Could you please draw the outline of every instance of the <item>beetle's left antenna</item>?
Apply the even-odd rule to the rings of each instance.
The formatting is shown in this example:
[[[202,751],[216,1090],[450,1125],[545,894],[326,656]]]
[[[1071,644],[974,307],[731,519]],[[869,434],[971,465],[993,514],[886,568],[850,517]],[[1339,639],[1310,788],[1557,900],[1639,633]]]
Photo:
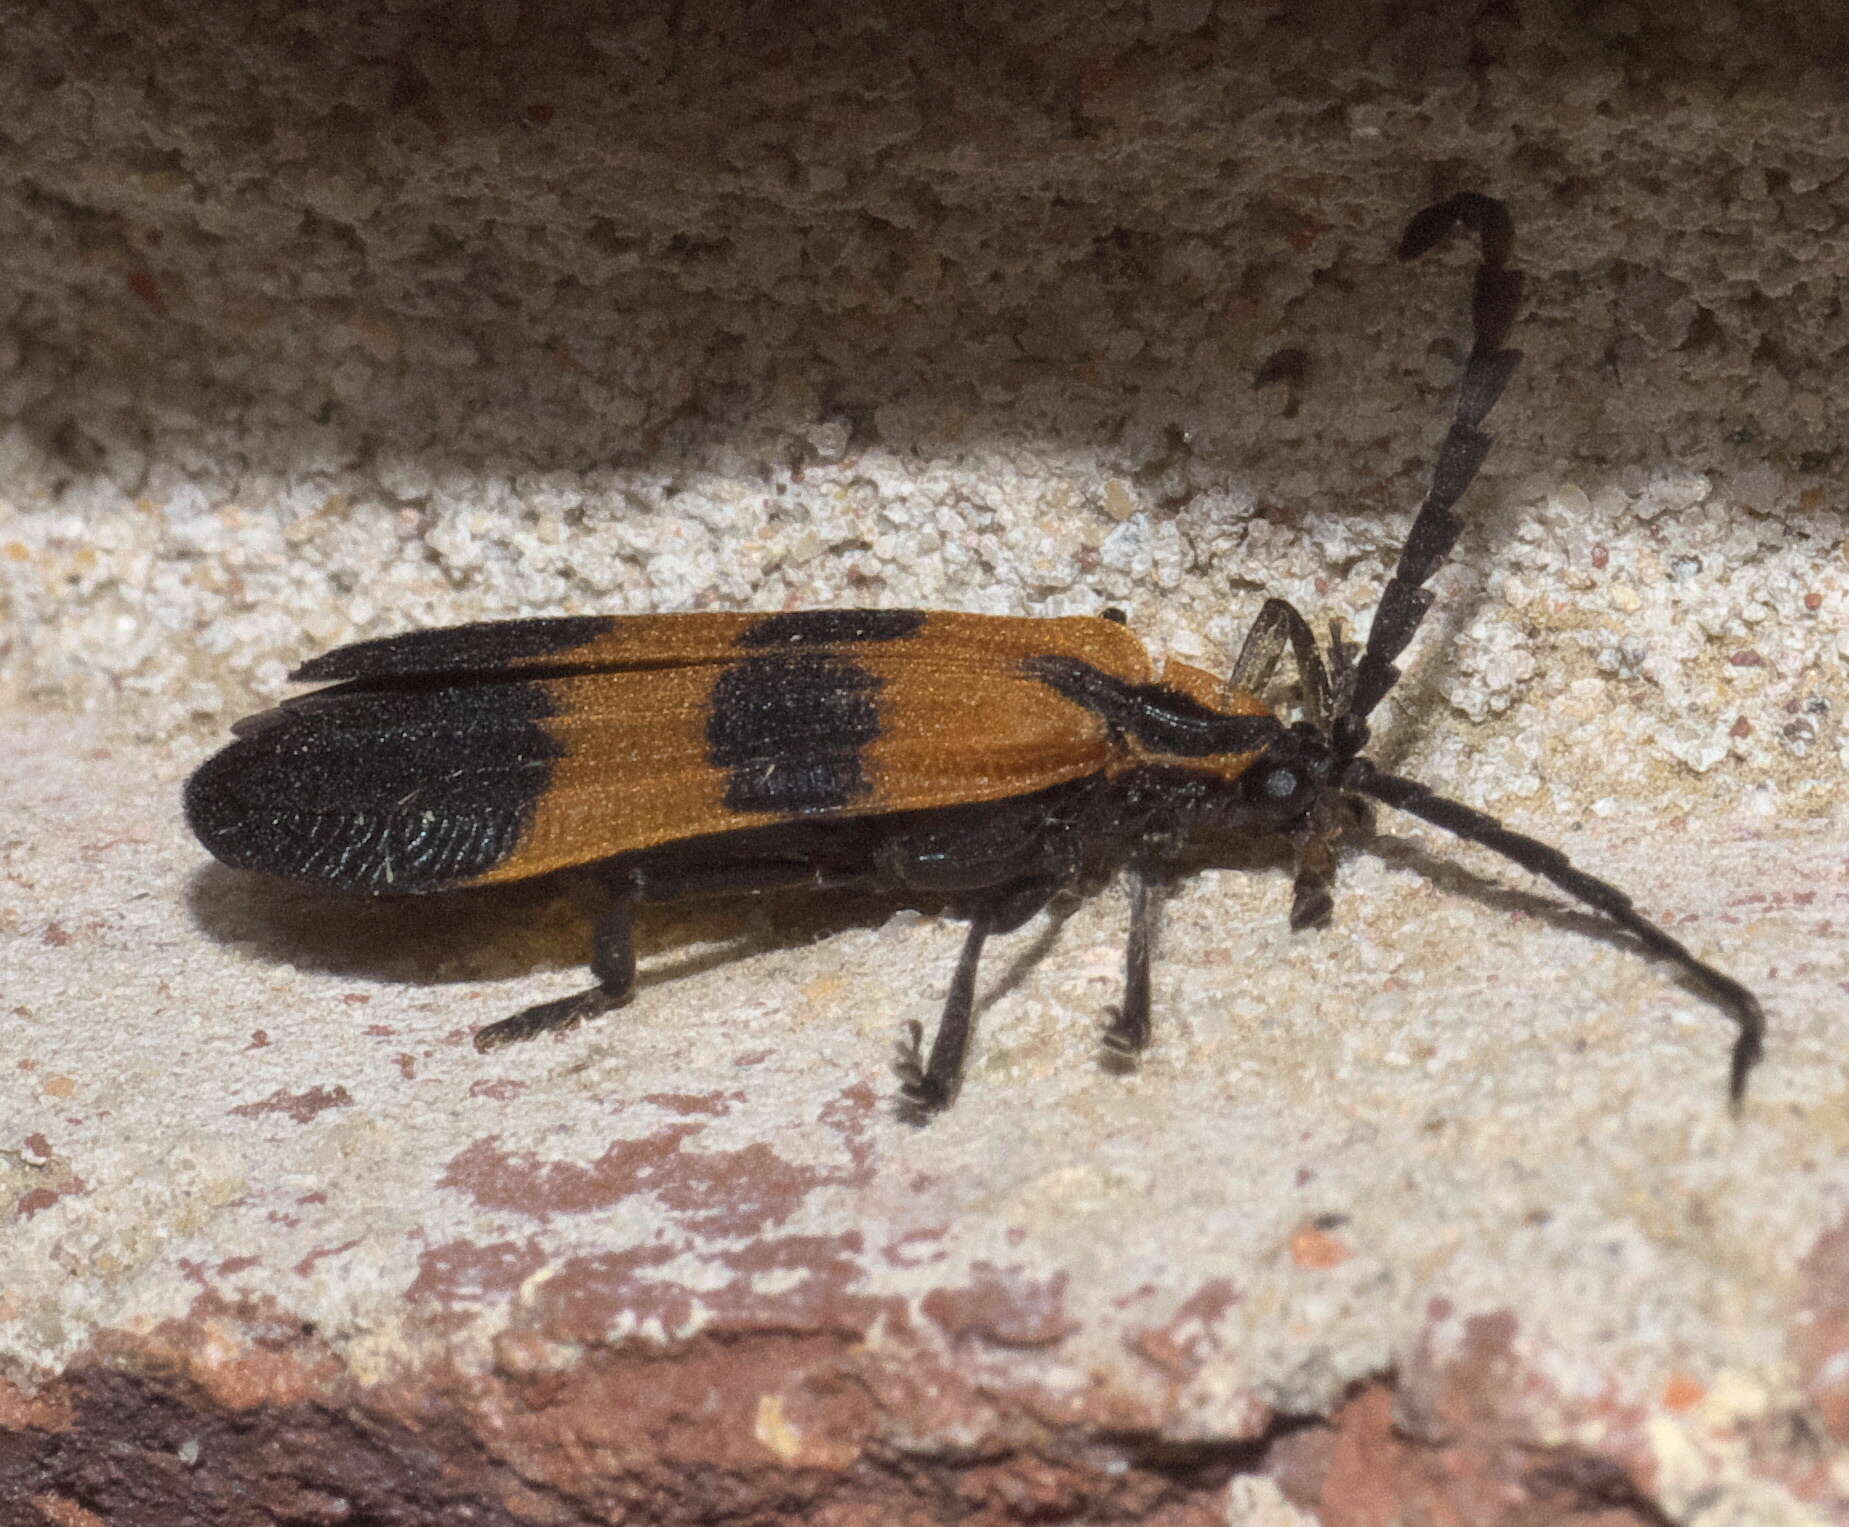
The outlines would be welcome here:
[[[1352,761],[1343,773],[1344,787],[1396,808],[1497,853],[1600,912],[1630,932],[1648,952],[1670,961],[1731,1016],[1739,1028],[1730,1061],[1728,1095],[1735,1110],[1743,1103],[1748,1076],[1762,1056],[1766,1020],[1757,998],[1740,982],[1692,954],[1686,946],[1637,910],[1630,896],[1612,884],[1577,868],[1559,849],[1512,830],[1493,817],[1436,794],[1417,782],[1381,772],[1364,758]]]
[[[1424,585],[1444,562],[1464,524],[1454,509],[1480,469],[1491,441],[1480,427],[1521,361],[1520,351],[1502,348],[1520,300],[1521,275],[1506,265],[1513,246],[1513,223],[1504,203],[1479,193],[1464,192],[1416,213],[1401,239],[1397,257],[1409,261],[1433,247],[1460,223],[1476,230],[1483,250],[1472,297],[1473,345],[1465,365],[1454,417],[1441,446],[1430,489],[1409,531],[1393,575],[1382,594],[1355,674],[1350,698],[1337,722],[1337,749],[1348,759],[1359,753],[1367,739],[1367,719],[1401,676],[1395,662],[1417,631],[1434,598]]]

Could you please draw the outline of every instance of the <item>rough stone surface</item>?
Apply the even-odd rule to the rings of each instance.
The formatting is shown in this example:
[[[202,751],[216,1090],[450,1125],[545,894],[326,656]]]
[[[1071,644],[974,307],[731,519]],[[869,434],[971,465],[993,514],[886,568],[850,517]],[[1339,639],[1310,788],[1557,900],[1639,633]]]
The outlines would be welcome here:
[[[0,1521],[39,1522],[1146,1521],[1181,1524],[1823,1523],[1849,1513],[1849,1089],[1845,1084],[1849,582],[1840,438],[1849,43],[1807,7],[1253,6],[1231,0],[1013,7],[452,6],[97,8],[54,3],[0,7],[0,1099]],[[922,1132],[892,1115],[891,1040],[935,1013],[959,930],[936,915],[835,897],[665,910],[643,926],[644,985],[631,1007],[569,1037],[478,1056],[472,1028],[582,980],[587,900],[567,884],[409,904],[329,902],[206,865],[178,819],[179,782],[235,717],[284,694],[290,665],[348,637],[489,615],[863,603],[1060,614],[1121,604],[1155,648],[1219,667],[1267,591],[1364,625],[1430,464],[1464,345],[1465,249],[1391,262],[1407,213],[1463,185],[1504,196],[1518,219],[1525,365],[1492,422],[1499,439],[1383,743],[1387,762],[1562,846],[1764,995],[1773,1040],[1740,1118],[1722,1105],[1726,1020],[1614,937],[1482,854],[1400,820],[1344,861],[1335,928],[1291,936],[1282,859],[1259,850],[1187,881],[1164,926],[1155,1051],[1133,1077],[1100,1069],[1095,1036],[1121,972],[1122,900],[1106,894],[995,945],[963,1100]]]

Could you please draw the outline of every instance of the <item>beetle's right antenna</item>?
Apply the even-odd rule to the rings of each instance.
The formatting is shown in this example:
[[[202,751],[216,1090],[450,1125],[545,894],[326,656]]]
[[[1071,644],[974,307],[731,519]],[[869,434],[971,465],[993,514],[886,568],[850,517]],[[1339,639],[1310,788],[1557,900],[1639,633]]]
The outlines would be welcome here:
[[[1401,261],[1415,258],[1435,245],[1460,223],[1477,230],[1483,250],[1472,293],[1473,345],[1464,369],[1454,418],[1442,444],[1429,491],[1409,531],[1394,572],[1376,608],[1367,642],[1355,671],[1352,692],[1337,721],[1337,748],[1344,761],[1357,755],[1367,740],[1367,719],[1401,676],[1395,662],[1417,631],[1434,598],[1424,585],[1444,562],[1464,524],[1454,510],[1487,455],[1491,438],[1479,428],[1521,361],[1519,351],[1501,348],[1518,308],[1521,274],[1506,265],[1513,243],[1513,223],[1504,203],[1479,193],[1464,192],[1420,211],[1408,224],[1397,251]]]

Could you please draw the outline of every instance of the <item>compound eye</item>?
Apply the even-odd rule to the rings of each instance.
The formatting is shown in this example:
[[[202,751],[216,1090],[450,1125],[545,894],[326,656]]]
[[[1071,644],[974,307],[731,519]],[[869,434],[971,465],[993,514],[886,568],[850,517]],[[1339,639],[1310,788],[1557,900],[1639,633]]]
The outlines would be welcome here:
[[[1262,793],[1270,799],[1281,801],[1291,799],[1301,787],[1301,778],[1295,770],[1280,766],[1269,769],[1262,778],[1260,785]]]

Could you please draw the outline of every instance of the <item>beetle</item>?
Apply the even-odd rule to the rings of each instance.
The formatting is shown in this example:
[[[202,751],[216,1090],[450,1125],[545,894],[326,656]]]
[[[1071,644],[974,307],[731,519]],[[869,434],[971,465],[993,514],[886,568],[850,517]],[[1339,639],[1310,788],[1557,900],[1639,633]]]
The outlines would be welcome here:
[[[1472,306],[1473,339],[1449,430],[1362,647],[1333,624],[1326,644],[1287,601],[1264,603],[1226,679],[1172,659],[1159,672],[1120,614],[1033,619],[884,608],[576,617],[485,622],[358,641],[302,664],[294,680],[329,685],[238,723],[234,740],[189,778],[183,804],[192,832],[224,864],[348,892],[421,895],[588,867],[610,892],[594,933],[591,988],[520,1012],[477,1032],[479,1050],[568,1028],[630,998],[636,979],[631,925],[637,905],[700,895],[847,886],[953,906],[969,923],[929,1053],[915,1024],[900,1045],[901,1110],[918,1121],[949,1105],[962,1082],[977,971],[986,940],[1019,927],[1058,896],[1123,871],[1131,901],[1123,996],[1102,1033],[1107,1056],[1132,1064],[1151,1038],[1150,957],[1163,878],[1203,843],[1281,834],[1294,848],[1293,929],[1329,921],[1337,839],[1354,816],[1382,803],[1494,851],[1610,919],[1699,988],[1737,1023],[1727,1091],[1737,1107],[1762,1046],[1764,1018],[1756,997],[1639,912],[1627,895],[1545,844],[1368,760],[1369,719],[1401,674],[1397,664],[1434,599],[1427,586],[1463,529],[1456,508],[1489,450],[1482,426],[1521,358],[1504,344],[1520,301],[1510,216],[1502,202],[1467,191],[1413,217],[1397,252],[1410,260],[1464,226],[1480,241]],[[1298,672],[1303,715],[1289,722],[1258,698],[1288,651]]]

